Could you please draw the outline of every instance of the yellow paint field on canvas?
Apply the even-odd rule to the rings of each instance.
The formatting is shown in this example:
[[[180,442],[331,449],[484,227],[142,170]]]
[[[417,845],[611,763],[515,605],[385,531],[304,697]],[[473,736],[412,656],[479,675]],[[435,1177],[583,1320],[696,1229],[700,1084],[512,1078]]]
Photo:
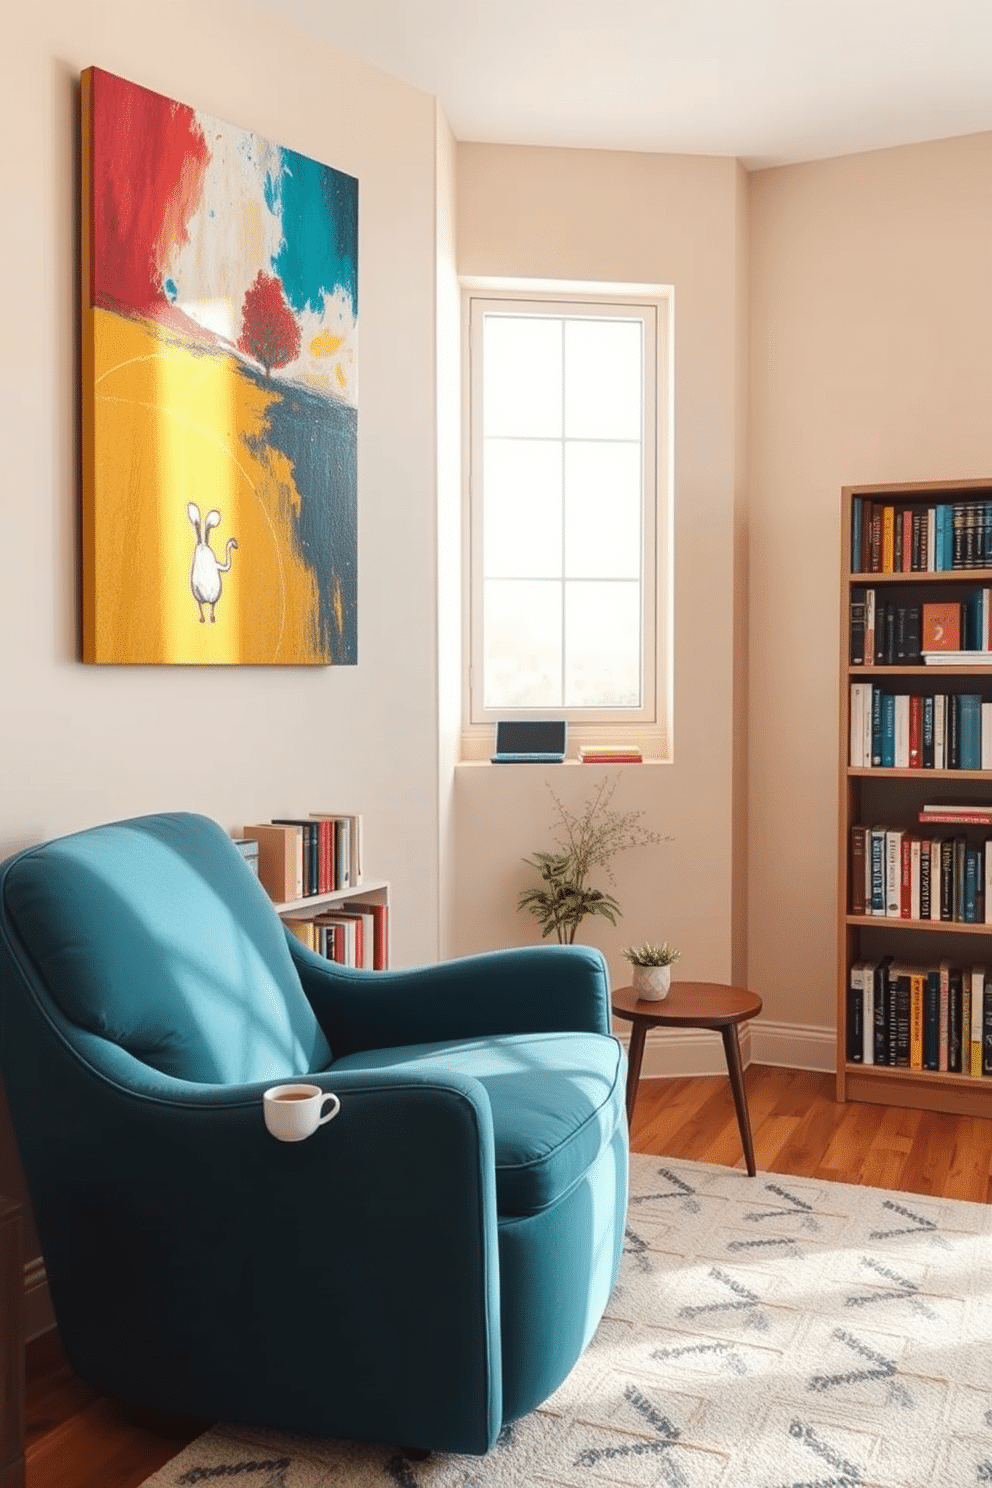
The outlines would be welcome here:
[[[102,663],[326,663],[330,658],[319,651],[318,592],[312,572],[297,553],[294,516],[299,515],[300,497],[289,460],[266,444],[266,411],[279,392],[266,390],[244,372],[235,356],[196,348],[160,327],[104,310],[91,310],[93,445],[87,448],[84,474],[84,540],[95,600],[86,622],[93,628],[85,640],[89,658]],[[197,538],[188,507],[198,507],[202,535],[208,536],[217,564],[231,567],[220,573],[221,591],[210,618],[210,605],[202,621],[190,580]],[[220,522],[208,534],[202,534],[208,511],[220,512]]]

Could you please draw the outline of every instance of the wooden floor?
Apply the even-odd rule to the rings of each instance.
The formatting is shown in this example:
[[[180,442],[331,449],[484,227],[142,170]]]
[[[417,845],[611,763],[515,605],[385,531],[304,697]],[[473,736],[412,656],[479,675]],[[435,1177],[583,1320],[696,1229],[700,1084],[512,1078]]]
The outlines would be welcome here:
[[[758,1171],[803,1176],[986,1202],[992,1197],[992,1121],[857,1104],[836,1105],[832,1077],[752,1065],[746,1078]],[[209,1424],[135,1416],[81,1384],[66,1364],[53,1333],[29,1345],[27,1397],[27,1488],[136,1488]],[[631,1134],[633,1151],[732,1165],[744,1171],[740,1140],[728,1080],[720,1077],[641,1082]]]

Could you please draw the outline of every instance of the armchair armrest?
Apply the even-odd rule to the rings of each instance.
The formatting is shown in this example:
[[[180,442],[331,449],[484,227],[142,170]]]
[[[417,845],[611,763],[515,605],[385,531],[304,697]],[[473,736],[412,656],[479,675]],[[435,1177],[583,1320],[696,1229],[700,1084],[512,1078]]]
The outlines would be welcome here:
[[[438,1078],[374,1071],[318,1074],[313,1081],[341,1099],[339,1116],[301,1143],[280,1143],[267,1132],[262,1113],[263,1086],[198,1086],[157,1074],[120,1049],[92,1040],[103,1077],[95,1109],[92,1076],[87,1079],[85,1120],[71,1067],[56,1088],[61,1143],[49,1131],[34,1160],[49,1170],[34,1196],[56,1312],[70,1358],[83,1378],[124,1399],[212,1419],[265,1421],[284,1430],[312,1430],[316,1420],[325,1433],[478,1454],[491,1447],[502,1418],[498,1261],[493,1130],[488,1099],[476,1080],[456,1073]],[[282,1420],[272,1420],[274,1394],[284,1403]]]
[[[571,1031],[610,1033],[609,972],[603,955],[595,949],[577,946],[522,947],[486,953],[407,970],[370,972],[342,967],[315,954],[286,932],[303,987],[336,1057],[367,1049],[500,1034]]]

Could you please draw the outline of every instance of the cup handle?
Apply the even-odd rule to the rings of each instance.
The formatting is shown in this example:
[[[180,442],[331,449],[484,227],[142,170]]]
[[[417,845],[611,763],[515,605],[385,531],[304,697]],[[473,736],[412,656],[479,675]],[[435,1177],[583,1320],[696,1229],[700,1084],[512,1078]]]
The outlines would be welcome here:
[[[323,1097],[321,1103],[321,1110],[323,1110],[324,1103],[328,1101],[333,1102],[333,1108],[325,1115],[321,1115],[317,1125],[323,1125],[334,1119],[340,1110],[340,1101],[336,1094],[328,1092]]]

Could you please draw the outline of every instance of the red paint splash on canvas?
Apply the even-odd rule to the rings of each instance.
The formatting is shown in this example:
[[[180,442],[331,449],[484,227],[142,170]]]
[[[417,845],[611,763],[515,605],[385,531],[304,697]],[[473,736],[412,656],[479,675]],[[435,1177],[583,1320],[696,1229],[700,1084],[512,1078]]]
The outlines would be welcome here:
[[[167,323],[191,323],[169,303],[160,268],[170,248],[187,240],[187,225],[200,200],[209,151],[193,109],[95,68],[92,101],[93,303],[127,313],[137,312]]]

